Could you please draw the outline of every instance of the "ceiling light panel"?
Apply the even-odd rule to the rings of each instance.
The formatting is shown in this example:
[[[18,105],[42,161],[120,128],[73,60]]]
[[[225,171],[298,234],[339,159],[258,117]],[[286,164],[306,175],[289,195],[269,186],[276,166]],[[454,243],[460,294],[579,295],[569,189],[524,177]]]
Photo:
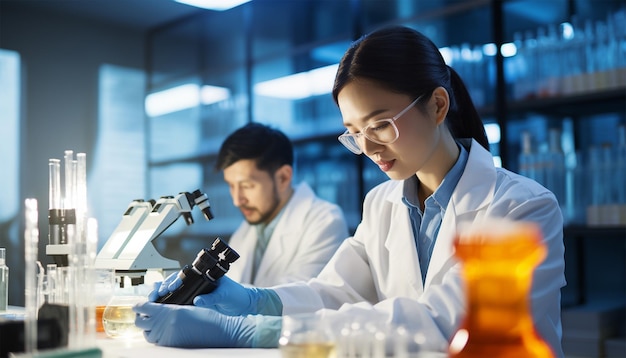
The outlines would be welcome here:
[[[211,10],[222,11],[230,9],[238,6],[245,3],[249,2],[251,0],[174,0],[177,2],[197,7]]]

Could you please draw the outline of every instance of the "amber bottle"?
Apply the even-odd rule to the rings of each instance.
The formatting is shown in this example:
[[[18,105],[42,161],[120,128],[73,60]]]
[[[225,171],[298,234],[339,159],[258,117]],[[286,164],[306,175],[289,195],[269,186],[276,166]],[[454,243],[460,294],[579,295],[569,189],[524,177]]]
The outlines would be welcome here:
[[[508,222],[491,223],[484,225],[482,229],[470,229],[460,232],[455,241],[455,255],[461,260],[466,292],[467,313],[462,324],[450,344],[449,356],[454,358],[485,357],[495,358],[500,357],[553,357],[554,355],[548,344],[539,336],[534,327],[530,306],[530,294],[533,270],[545,258],[546,250],[539,228],[532,223]]]

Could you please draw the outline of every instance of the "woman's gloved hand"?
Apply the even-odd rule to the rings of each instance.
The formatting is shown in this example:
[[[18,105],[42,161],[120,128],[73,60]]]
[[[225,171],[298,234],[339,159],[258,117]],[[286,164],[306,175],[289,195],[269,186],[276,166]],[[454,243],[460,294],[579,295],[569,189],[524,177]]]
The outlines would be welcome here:
[[[137,313],[135,325],[144,330],[144,336],[148,342],[163,346],[191,348],[209,347],[252,348],[256,324],[256,319],[251,316],[227,316],[206,308],[186,305],[175,305],[147,302],[133,306],[133,311]]]
[[[166,295],[171,292],[174,291],[182,285],[182,281],[179,276],[178,277],[179,272],[174,272],[167,277],[163,282],[155,282],[153,290],[149,294],[147,299],[151,302],[155,302],[159,298]]]
[[[282,314],[282,303],[279,297],[273,290],[251,287],[245,287],[239,283],[223,275],[218,281],[216,289],[210,293],[196,296],[193,302],[195,306],[213,309],[223,314],[233,316],[253,314],[260,314],[277,316]],[[171,282],[169,287],[174,286]]]

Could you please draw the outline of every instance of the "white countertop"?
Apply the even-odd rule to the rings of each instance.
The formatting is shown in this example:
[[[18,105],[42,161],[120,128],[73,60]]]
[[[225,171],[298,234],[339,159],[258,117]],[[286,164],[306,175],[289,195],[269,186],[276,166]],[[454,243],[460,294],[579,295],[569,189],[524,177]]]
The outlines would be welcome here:
[[[161,347],[147,342],[142,336],[130,339],[126,338],[110,338],[104,333],[97,333],[96,340],[96,346],[102,350],[103,354],[103,358],[134,358],[139,357],[162,358],[169,358],[202,357],[206,358],[219,357],[238,358],[242,357],[269,358],[280,358],[281,356],[279,349],[246,349],[224,348],[189,349],[179,348]],[[0,312],[0,317],[7,319],[23,319],[24,315],[24,307],[9,306],[7,311]]]
[[[142,337],[133,339],[113,339],[99,334],[97,341],[97,345],[103,352],[103,358],[131,358],[140,357],[161,358],[202,357],[206,358],[217,357],[221,357],[237,358],[241,357],[278,358],[282,357],[278,349],[245,349],[223,348],[199,349],[188,349],[180,348],[160,347],[145,341]]]

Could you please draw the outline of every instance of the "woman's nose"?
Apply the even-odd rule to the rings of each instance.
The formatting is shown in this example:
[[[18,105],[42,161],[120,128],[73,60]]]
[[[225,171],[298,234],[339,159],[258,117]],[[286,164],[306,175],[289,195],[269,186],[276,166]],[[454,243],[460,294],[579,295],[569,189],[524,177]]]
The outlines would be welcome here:
[[[370,156],[379,152],[382,147],[382,145],[374,142],[368,139],[364,136],[360,138],[359,145],[365,155]]]

